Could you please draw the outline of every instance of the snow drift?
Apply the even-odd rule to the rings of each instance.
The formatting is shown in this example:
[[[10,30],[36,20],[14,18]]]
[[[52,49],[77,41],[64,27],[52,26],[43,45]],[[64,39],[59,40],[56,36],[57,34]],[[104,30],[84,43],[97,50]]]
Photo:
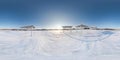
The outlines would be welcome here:
[[[100,59],[104,60],[108,59],[110,60],[110,58],[115,58],[119,60],[120,58],[116,56],[120,56],[120,31],[115,31],[97,30],[83,30],[65,31],[58,31],[59,30],[55,31],[20,31],[0,31],[0,59],[5,60],[10,60],[11,57],[11,60],[29,60],[27,59],[36,60],[71,60],[81,60],[79,59],[85,60],[89,60],[89,59],[93,60]],[[103,56],[107,56],[108,58],[103,57]],[[97,57],[98,58],[93,58],[93,57]],[[101,57],[102,55],[102,59]],[[8,58],[5,58],[6,57]]]

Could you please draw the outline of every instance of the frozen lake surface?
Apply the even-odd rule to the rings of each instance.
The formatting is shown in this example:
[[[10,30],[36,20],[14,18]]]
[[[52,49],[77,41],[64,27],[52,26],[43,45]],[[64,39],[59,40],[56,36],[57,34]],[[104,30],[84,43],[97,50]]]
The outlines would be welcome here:
[[[97,30],[83,30],[65,31],[61,31],[57,30],[57,31],[22,31],[0,31],[0,60],[120,60],[120,31],[115,31]]]

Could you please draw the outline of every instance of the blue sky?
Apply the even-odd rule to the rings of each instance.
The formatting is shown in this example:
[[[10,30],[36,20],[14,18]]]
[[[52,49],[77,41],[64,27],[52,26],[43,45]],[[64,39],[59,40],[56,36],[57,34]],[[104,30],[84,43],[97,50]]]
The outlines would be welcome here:
[[[26,25],[34,25],[41,28],[56,27],[58,27],[64,25],[73,25],[84,24],[92,26],[105,27],[107,27],[120,28],[120,1],[116,0],[83,0],[0,0],[0,28],[14,28]]]

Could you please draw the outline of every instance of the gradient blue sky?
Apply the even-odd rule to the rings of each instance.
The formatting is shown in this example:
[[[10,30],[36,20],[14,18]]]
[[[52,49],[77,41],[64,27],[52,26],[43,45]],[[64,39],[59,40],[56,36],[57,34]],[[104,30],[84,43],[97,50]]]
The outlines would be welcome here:
[[[51,27],[55,27],[65,25],[73,25],[84,24],[92,26],[105,27],[109,27],[120,28],[120,1],[116,0],[0,0],[0,28],[14,28],[26,25],[35,25],[35,26],[43,28],[44,27],[46,28]]]

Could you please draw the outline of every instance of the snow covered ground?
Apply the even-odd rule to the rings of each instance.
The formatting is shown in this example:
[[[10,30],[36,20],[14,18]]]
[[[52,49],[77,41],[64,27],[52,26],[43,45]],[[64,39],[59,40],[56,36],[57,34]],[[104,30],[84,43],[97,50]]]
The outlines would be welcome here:
[[[96,30],[82,30],[66,31],[62,31],[58,30],[56,31],[21,31],[0,31],[0,60],[120,60],[120,31],[114,31]]]

